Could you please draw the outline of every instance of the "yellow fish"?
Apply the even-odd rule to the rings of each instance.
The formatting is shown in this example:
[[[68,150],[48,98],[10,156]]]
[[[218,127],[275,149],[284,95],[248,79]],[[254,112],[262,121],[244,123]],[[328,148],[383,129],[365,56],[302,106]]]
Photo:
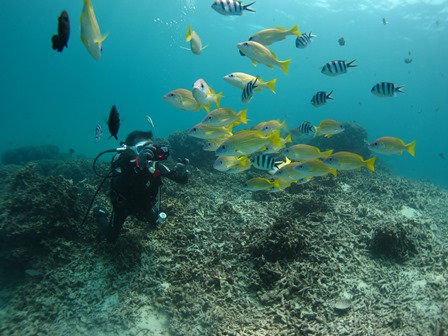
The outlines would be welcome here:
[[[234,72],[224,76],[224,80],[228,83],[242,90],[246,89],[247,83],[254,82],[257,77],[245,73],[239,72]],[[258,87],[253,90],[257,92],[261,92],[264,87],[268,89],[275,94],[276,93],[275,86],[277,79],[275,78],[267,82],[263,81],[259,76],[256,83]]]
[[[184,89],[180,88],[169,92],[162,97],[164,101],[179,109],[183,110],[194,111],[199,111],[200,106],[193,96],[191,91]]]
[[[315,126],[315,132],[314,137],[323,135],[328,138],[329,138],[336,134],[340,133],[344,131],[344,127],[342,124],[335,120],[329,119],[321,121],[321,122],[319,126]]]
[[[304,144],[297,144],[292,146],[291,146],[284,150],[284,154],[287,155],[294,160],[300,160],[304,161],[312,159],[325,158],[332,154],[333,150],[329,150],[322,153],[317,147]]]
[[[298,28],[298,25],[295,26],[288,30],[282,27],[270,28],[262,30],[256,33],[249,38],[250,41],[254,41],[266,46],[266,45],[270,45],[275,42],[280,41],[285,39],[287,35],[294,35],[300,37],[302,36]]]
[[[369,144],[368,148],[373,151],[382,154],[390,155],[393,154],[399,154],[401,155],[403,151],[407,151],[413,156],[415,156],[415,151],[416,141],[412,141],[411,143],[405,144],[401,139],[393,137],[382,137]]]
[[[240,52],[251,59],[254,66],[258,63],[264,64],[270,68],[277,66],[285,73],[288,74],[288,69],[291,59],[283,61],[278,60],[277,56],[273,52],[263,45],[257,42],[251,41],[247,41],[236,44]]]
[[[107,34],[102,37],[99,26],[96,19],[92,4],[89,0],[84,0],[84,3],[80,19],[81,25],[81,34],[80,32],[81,39],[88,51],[95,60],[99,60],[101,56],[102,48],[102,42],[107,38]]]
[[[277,120],[273,120],[262,122],[261,122],[252,128],[254,129],[262,131],[265,135],[269,134],[277,130],[285,129],[286,127],[286,120],[282,122],[278,118]]]
[[[206,48],[206,46],[202,48],[202,43],[198,35],[195,31],[191,29],[191,25],[189,25],[186,34],[186,41],[190,43],[190,47],[193,54],[198,55],[202,52],[202,50]]]
[[[295,169],[295,168],[301,164],[303,163],[299,162],[292,162],[290,163],[285,165],[278,170],[274,175],[274,177],[284,180],[296,181],[305,177],[307,176],[302,172]]]
[[[193,137],[199,138],[202,139],[213,139],[232,135],[232,127],[219,127],[207,126],[200,123],[196,125],[187,132],[187,134]]]
[[[294,167],[295,170],[303,174],[303,176],[324,176],[328,174],[329,173],[334,174],[332,175],[337,176],[337,170],[325,164],[321,161],[317,159],[311,159],[313,160],[308,160]]]
[[[270,192],[278,192],[283,190],[291,186],[292,182],[293,183],[295,182],[291,180],[275,179],[274,181],[275,183],[269,191]]]
[[[220,99],[222,98],[222,92],[216,94],[212,88],[208,86],[208,84],[201,78],[196,81],[193,85],[192,93],[194,98],[199,104],[202,107],[209,113],[211,107],[213,103],[219,108]]]
[[[219,108],[210,112],[205,116],[201,122],[202,124],[210,126],[227,126],[231,124],[235,126],[241,123],[247,124],[247,109],[242,110],[237,114],[233,109],[229,108]]]
[[[361,169],[361,167],[365,167],[371,171],[375,171],[374,164],[377,157],[373,157],[367,160],[364,160],[363,157],[357,154],[349,152],[337,152],[327,157],[323,162],[325,164],[336,169],[341,170],[348,170]]]
[[[276,180],[273,182],[266,178],[256,177],[246,181],[243,187],[244,190],[253,191],[267,190],[271,190],[273,188],[281,188],[281,187],[278,181]]]
[[[233,171],[234,173],[238,171],[239,172],[250,169],[251,165],[251,160],[246,156],[237,157],[235,156],[219,156],[215,161],[213,165],[213,168],[219,171],[225,172],[229,172],[229,170]]]
[[[282,146],[280,139],[280,132],[278,131],[273,133],[269,135],[264,135],[261,131],[255,130],[243,130],[236,133],[225,141],[216,151],[216,155],[233,156],[245,155],[249,155],[254,153],[265,149],[267,144],[272,144],[278,146]]]
[[[266,149],[261,153],[265,154],[269,154],[278,153],[284,148],[286,143],[292,142],[292,139],[290,135],[288,134],[289,135],[285,138],[280,138],[281,145],[280,147],[276,145],[272,144],[266,144]]]
[[[226,135],[221,137],[213,139],[207,139],[206,143],[204,144],[203,149],[205,151],[216,151],[219,147],[230,135]]]

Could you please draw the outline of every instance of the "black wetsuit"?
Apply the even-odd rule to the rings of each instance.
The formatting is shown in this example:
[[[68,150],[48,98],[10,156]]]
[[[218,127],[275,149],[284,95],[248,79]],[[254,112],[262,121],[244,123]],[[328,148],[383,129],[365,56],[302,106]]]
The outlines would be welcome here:
[[[160,203],[160,191],[162,184],[162,177],[170,179],[178,183],[183,184],[188,183],[188,174],[179,175],[175,170],[171,170],[160,162],[156,161],[154,166],[155,170],[151,173],[149,168],[143,170],[136,166],[135,159],[135,154],[131,151],[126,151],[118,155],[112,164],[113,176],[111,180],[111,201],[113,206],[113,210],[106,233],[106,237],[109,242],[116,242],[122,227],[126,219],[130,215],[134,215],[139,219],[154,224],[158,218]]]

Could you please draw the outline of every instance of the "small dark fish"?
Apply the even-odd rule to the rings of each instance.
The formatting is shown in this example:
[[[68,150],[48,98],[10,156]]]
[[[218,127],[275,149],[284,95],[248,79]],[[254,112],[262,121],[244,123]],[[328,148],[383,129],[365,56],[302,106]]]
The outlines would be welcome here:
[[[310,122],[306,121],[304,121],[300,126],[299,124],[298,131],[303,135],[307,135],[315,132],[315,128],[314,127]]]
[[[258,82],[258,77],[257,77],[252,81],[247,83],[247,84],[243,90],[241,98],[243,103],[249,103],[253,96],[253,94],[254,90],[259,86],[255,84]]]
[[[386,25],[388,22],[386,18],[384,17],[383,16],[382,21],[383,25]]]
[[[68,42],[70,34],[70,23],[68,14],[64,9],[58,19],[58,34],[53,36],[52,39],[52,47],[53,49],[59,51],[57,52],[62,52],[64,48],[68,48]]]
[[[439,153],[439,157],[444,160],[446,159],[446,155],[443,153]]]
[[[100,124],[98,123],[95,129],[95,139],[97,143],[101,138],[103,134],[102,128]]]
[[[74,154],[75,150],[72,148],[69,149],[69,154],[72,155]]]
[[[345,45],[345,41],[344,37],[342,37],[338,39],[338,43],[340,46],[344,46]]]
[[[406,64],[410,64],[413,60],[412,58],[405,58],[404,61]]]
[[[318,108],[326,104],[328,99],[334,100],[334,98],[330,95],[334,92],[332,91],[328,93],[327,93],[324,91],[319,91],[313,96],[310,102],[314,107]]]
[[[312,41],[312,38],[316,37],[318,35],[315,35],[310,32],[311,33],[303,33],[302,36],[298,36],[296,39],[296,48],[303,49],[310,45]]]
[[[118,111],[115,105],[113,105],[110,111],[109,118],[107,123],[110,134],[111,134],[109,138],[113,136],[117,141],[118,139],[117,135],[119,130],[120,124],[120,120]]]

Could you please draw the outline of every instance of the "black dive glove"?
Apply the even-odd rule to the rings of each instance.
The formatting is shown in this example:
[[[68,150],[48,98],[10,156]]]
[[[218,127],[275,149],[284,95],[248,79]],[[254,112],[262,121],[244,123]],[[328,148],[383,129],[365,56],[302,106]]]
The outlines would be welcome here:
[[[183,159],[178,159],[178,161],[175,166],[175,172],[177,176],[182,176],[186,174],[187,174],[187,166],[189,163],[189,159],[185,158]]]
[[[139,152],[137,160],[139,168],[143,170],[147,168],[148,166],[148,161],[152,160],[154,157],[154,153],[156,149],[153,144],[147,144]]]

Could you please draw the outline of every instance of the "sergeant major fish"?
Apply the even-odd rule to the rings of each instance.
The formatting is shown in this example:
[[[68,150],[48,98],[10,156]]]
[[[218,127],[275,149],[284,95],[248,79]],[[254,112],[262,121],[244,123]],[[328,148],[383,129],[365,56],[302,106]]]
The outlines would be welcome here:
[[[397,86],[393,83],[387,82],[381,82],[374,85],[371,90],[371,93],[379,97],[391,97],[396,96],[395,94],[396,92],[403,93],[405,92],[401,90],[405,87],[403,85],[401,86]]]
[[[243,5],[241,1],[231,0],[215,0],[211,7],[216,11],[221,14],[226,16],[235,15],[242,15],[244,10],[245,11],[255,12],[256,11],[249,7],[255,3],[255,1],[245,5]]]
[[[295,35],[299,37],[302,36],[298,28],[298,25],[294,25],[291,29],[287,30],[287,29],[281,27],[264,29],[256,33],[249,38],[249,41],[254,41],[266,46],[278,41],[284,40],[287,35]]]
[[[269,155],[263,154],[258,154],[253,160],[252,165],[256,168],[260,170],[265,170],[269,172],[271,174],[275,174],[275,172],[285,165],[291,163],[291,159],[290,161],[286,156],[285,161],[276,161],[274,157]]]
[[[349,62],[348,62],[344,60],[334,60],[336,61],[331,61],[325,64],[322,68],[321,73],[325,74],[325,75],[334,77],[348,72],[349,67],[355,67],[358,65],[354,64],[353,63],[357,60],[353,60]]]
[[[258,78],[257,76],[253,81],[249,82],[243,90],[241,98],[242,102],[245,104],[249,103],[252,98],[253,98],[253,94],[254,90],[259,86],[257,84]]]
[[[277,56],[273,52],[263,45],[257,42],[253,41],[246,41],[237,44],[237,48],[241,51],[240,52],[251,59],[254,66],[258,63],[264,64],[270,68],[277,66],[285,73],[288,74],[288,69],[291,59],[286,60],[282,61],[278,60]]]
[[[315,35],[310,32],[311,33],[303,33],[302,36],[297,36],[296,41],[296,48],[303,49],[305,48],[312,43],[312,38],[316,37],[318,35]]]
[[[328,94],[324,91],[320,91],[313,95],[313,96],[310,102],[314,107],[318,108],[324,106],[327,102],[328,99],[334,100],[334,98],[330,95],[334,92],[332,91],[331,90]]]
[[[102,37],[95,15],[92,4],[89,0],[84,0],[84,4],[82,10],[80,21],[81,21],[81,39],[88,51],[95,60],[99,60],[101,56],[102,48],[102,44],[107,37],[107,34]]]

